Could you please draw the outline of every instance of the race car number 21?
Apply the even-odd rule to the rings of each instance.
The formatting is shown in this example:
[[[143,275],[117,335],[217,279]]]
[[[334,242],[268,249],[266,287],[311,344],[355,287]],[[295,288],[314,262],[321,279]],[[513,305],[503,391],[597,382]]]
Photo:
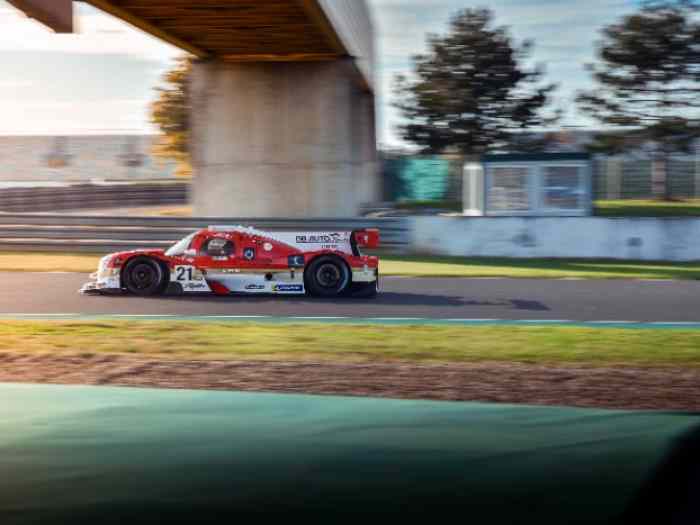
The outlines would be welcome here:
[[[188,282],[194,280],[193,267],[179,266],[175,268],[176,276],[176,280],[179,282]]]
[[[209,291],[209,289],[203,275],[191,266],[176,266],[174,269],[174,279],[181,286],[183,291],[188,292],[202,292]]]

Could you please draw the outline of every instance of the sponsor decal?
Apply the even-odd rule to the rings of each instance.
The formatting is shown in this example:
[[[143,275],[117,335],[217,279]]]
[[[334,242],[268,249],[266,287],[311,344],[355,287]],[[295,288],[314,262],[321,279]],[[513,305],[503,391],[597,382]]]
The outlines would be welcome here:
[[[174,273],[172,280],[181,285],[183,291],[209,291],[209,288],[201,271],[191,266],[177,266],[173,269]]]
[[[288,264],[290,268],[303,268],[305,265],[305,259],[304,255],[292,255],[288,257]]]
[[[300,244],[332,244],[336,245],[348,240],[347,234],[335,233],[330,233],[326,234],[300,235],[296,235],[296,242]]]
[[[278,284],[273,286],[273,292],[277,292],[288,293],[296,292],[300,293],[304,291],[303,285],[282,284]]]
[[[255,249],[253,248],[246,248],[243,253],[244,258],[249,261],[250,261],[254,260],[256,255],[255,253]]]
[[[250,284],[245,287],[245,290],[254,291],[266,290],[264,289],[266,288],[264,285],[254,284]]]
[[[176,276],[175,280],[178,282],[184,282],[193,281],[195,276],[194,274],[195,270],[193,267],[183,266],[176,266],[175,269]]]
[[[204,290],[208,290],[208,289],[207,285],[203,282],[189,282],[182,285],[184,291],[185,290],[191,291]]]
[[[267,252],[268,252],[272,251],[273,247],[273,246],[271,243],[267,242],[263,245],[264,250]]]

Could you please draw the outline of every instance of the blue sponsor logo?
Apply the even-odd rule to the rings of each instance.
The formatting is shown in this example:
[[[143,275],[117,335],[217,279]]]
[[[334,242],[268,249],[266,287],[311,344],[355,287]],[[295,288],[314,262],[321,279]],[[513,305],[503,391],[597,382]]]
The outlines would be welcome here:
[[[304,287],[301,285],[293,285],[277,284],[279,285],[274,285],[273,290],[274,292],[291,293],[293,292],[300,293],[304,291]]]

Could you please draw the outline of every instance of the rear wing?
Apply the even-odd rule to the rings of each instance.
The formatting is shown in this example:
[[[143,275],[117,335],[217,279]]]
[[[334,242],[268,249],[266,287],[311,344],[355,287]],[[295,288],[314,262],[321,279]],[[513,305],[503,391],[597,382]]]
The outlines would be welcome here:
[[[380,241],[380,234],[379,230],[375,228],[370,229],[356,230],[352,232],[351,239],[353,245],[362,248],[375,249],[379,247]]]

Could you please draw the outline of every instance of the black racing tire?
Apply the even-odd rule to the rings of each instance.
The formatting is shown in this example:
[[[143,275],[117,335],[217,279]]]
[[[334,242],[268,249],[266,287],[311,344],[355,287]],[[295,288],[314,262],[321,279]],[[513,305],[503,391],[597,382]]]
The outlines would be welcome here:
[[[122,273],[122,285],[129,293],[139,296],[150,296],[157,295],[162,293],[167,284],[167,280],[165,272],[161,264],[152,258],[146,257],[135,257],[127,262]]]
[[[312,296],[329,298],[342,295],[349,287],[351,280],[351,275],[350,270],[345,262],[338,257],[332,256],[322,256],[310,262],[311,263],[304,272],[306,291]]]

